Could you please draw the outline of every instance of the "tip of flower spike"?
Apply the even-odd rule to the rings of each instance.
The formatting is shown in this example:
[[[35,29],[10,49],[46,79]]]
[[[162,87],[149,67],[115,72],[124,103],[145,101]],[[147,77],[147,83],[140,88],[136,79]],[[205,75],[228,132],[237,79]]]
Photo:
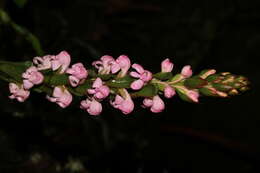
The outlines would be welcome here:
[[[208,84],[201,88],[200,87],[200,92],[204,95],[209,96],[224,97],[237,95],[244,92],[248,90],[249,88],[250,83],[248,79],[243,76],[240,76],[234,75],[228,72],[221,72],[223,73],[209,75],[206,79],[208,83]]]

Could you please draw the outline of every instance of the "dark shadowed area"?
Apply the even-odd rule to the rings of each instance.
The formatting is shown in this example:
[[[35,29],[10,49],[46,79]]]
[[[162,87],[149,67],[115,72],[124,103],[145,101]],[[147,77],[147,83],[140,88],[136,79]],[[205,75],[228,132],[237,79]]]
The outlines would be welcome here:
[[[166,109],[163,113],[155,114],[146,109],[141,108],[141,100],[137,100],[134,112],[127,116],[111,107],[108,102],[104,102],[102,115],[98,116],[91,116],[79,108],[80,99],[75,97],[73,103],[70,107],[63,109],[45,99],[45,94],[31,92],[31,96],[26,102],[22,103],[9,99],[8,83],[0,81],[0,173],[69,173],[73,172],[86,173],[165,173],[200,172],[217,173],[221,172],[238,173],[259,173],[260,135],[259,95],[260,80],[259,63],[255,63],[260,57],[260,1],[256,0],[244,1],[240,0],[196,1],[180,0],[172,1],[150,0],[5,0],[0,0],[0,9],[4,10],[15,23],[33,33],[40,42],[40,47],[32,45],[28,36],[20,33],[12,26],[6,23],[0,17],[0,60],[11,61],[30,61],[41,53],[46,54],[56,54],[63,50],[68,51],[72,57],[72,63],[82,62],[86,65],[106,54],[116,57],[122,54],[128,55],[132,62],[137,62],[153,72],[160,72],[160,62],[166,58],[173,58],[175,72],[179,72],[184,65],[191,64],[195,74],[204,69],[213,68],[219,71],[228,71],[248,77],[252,84],[251,90],[241,95],[226,99],[216,98],[201,98],[199,104],[185,103],[177,97],[166,100]]]

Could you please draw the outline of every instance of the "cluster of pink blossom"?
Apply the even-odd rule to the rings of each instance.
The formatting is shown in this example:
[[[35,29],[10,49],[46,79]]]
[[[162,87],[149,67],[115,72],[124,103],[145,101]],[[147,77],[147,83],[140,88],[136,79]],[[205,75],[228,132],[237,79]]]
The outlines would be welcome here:
[[[56,55],[48,55],[41,57],[35,57],[33,60],[33,66],[29,67],[22,75],[23,80],[23,84],[12,83],[8,84],[11,94],[10,99],[16,99],[20,102],[24,102],[28,98],[30,93],[29,89],[36,85],[44,84],[44,78],[43,71],[50,70],[57,74],[64,74],[68,75],[68,82],[70,86],[63,85],[57,86],[50,86],[54,88],[52,94],[46,97],[49,101],[57,103],[60,107],[64,108],[71,104],[73,98],[71,93],[69,91],[68,87],[76,88],[82,84],[87,80],[91,81],[91,87],[85,91],[86,99],[81,101],[80,108],[87,111],[90,115],[99,115],[102,111],[102,106],[101,101],[107,98],[110,94],[114,95],[111,98],[110,103],[113,107],[120,110],[124,114],[128,114],[132,112],[134,108],[134,103],[129,92],[140,90],[149,83],[159,84],[163,87],[162,91],[166,98],[171,98],[176,94],[175,89],[181,87],[180,90],[185,90],[188,96],[191,101],[198,102],[199,95],[197,91],[189,90],[183,86],[176,86],[176,88],[171,84],[175,81],[161,81],[153,78],[152,72],[146,70],[139,64],[131,64],[130,60],[126,55],[122,55],[115,59],[113,57],[106,55],[101,57],[99,61],[95,61],[91,64],[97,69],[98,75],[107,75],[112,74],[116,76],[116,80],[124,77],[128,75],[134,80],[130,85],[130,91],[126,89],[127,88],[117,88],[116,90],[112,90],[100,77],[93,78],[89,77],[88,71],[82,63],[73,64],[70,68],[71,57],[65,50]],[[160,92],[158,94],[152,97],[148,97],[144,98],[142,107],[149,108],[152,112],[157,113],[161,112],[165,109],[165,105],[163,101],[158,95]],[[171,73],[174,65],[169,59],[165,59],[161,64],[161,73]],[[182,69],[179,80],[181,79],[189,78],[192,74],[191,66],[187,65]]]

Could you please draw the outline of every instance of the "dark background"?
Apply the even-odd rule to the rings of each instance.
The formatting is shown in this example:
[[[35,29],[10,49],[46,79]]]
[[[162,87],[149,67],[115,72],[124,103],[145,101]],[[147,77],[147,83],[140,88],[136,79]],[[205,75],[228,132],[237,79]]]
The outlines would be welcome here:
[[[38,37],[45,54],[56,54],[65,49],[71,54],[73,63],[80,61],[87,65],[106,53],[115,57],[123,54],[128,55],[132,61],[142,64],[148,69],[154,72],[160,71],[160,62],[166,58],[172,58],[175,64],[174,70],[178,72],[185,64],[191,64],[195,73],[207,68],[214,68],[218,71],[226,71],[247,76],[252,83],[251,90],[242,95],[226,99],[212,98],[202,98],[199,104],[186,103],[176,97],[166,101],[166,109],[163,113],[154,114],[140,108],[137,100],[135,112],[126,116],[115,110],[107,103],[103,103],[104,111],[99,117],[92,117],[78,108],[79,101],[75,98],[73,104],[69,108],[63,109],[54,104],[47,101],[44,94],[31,93],[30,97],[24,104],[8,99],[9,92],[7,83],[0,81],[0,173],[41,173],[72,172],[69,163],[74,161],[83,165],[79,172],[86,173],[112,173],[117,172],[142,173],[203,172],[217,173],[222,172],[258,172],[260,146],[259,83],[259,63],[258,63],[260,43],[260,1],[256,0],[245,1],[241,0],[196,1],[180,0],[176,1],[148,0],[59,0],[29,0],[22,5],[13,0],[0,0],[0,7],[8,13],[14,22],[26,28]],[[0,60],[15,61],[32,60],[37,54],[28,41],[22,36],[16,33],[11,27],[0,23]]]

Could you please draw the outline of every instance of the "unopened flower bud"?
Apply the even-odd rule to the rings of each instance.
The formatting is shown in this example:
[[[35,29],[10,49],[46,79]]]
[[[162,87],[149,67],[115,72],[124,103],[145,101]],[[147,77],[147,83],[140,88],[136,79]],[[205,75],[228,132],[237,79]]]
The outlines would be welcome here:
[[[184,66],[181,72],[181,73],[183,76],[183,77],[187,78],[193,75],[191,74],[193,73],[190,65],[185,65],[187,66]]]
[[[176,94],[174,89],[172,89],[174,88],[170,86],[166,86],[164,90],[164,96],[167,98],[171,98]]]
[[[161,72],[171,72],[173,69],[174,64],[171,62],[169,58],[165,59],[163,62],[162,60],[161,67]]]

